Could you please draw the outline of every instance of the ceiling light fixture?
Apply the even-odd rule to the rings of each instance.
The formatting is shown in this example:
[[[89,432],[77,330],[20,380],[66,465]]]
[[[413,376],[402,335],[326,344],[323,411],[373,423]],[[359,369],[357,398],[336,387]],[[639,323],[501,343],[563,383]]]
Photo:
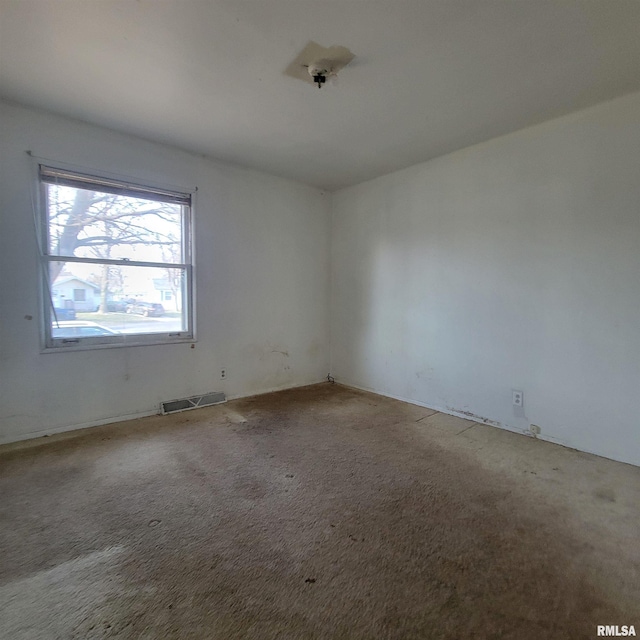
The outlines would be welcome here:
[[[328,78],[335,78],[338,72],[350,63],[356,57],[345,47],[341,46],[323,47],[311,40],[288,67],[285,72],[289,76],[309,82],[320,88],[325,84]]]

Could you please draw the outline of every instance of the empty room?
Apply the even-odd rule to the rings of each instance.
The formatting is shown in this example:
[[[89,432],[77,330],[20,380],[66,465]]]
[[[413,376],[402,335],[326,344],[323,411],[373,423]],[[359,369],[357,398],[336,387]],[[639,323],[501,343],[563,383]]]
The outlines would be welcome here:
[[[640,635],[640,137],[640,1],[629,0],[0,0],[0,639],[63,639],[578,639]]]

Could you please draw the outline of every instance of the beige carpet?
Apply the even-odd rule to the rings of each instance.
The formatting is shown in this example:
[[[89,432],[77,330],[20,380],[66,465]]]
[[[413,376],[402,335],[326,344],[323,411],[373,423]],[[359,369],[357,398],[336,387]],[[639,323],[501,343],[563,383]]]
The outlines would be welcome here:
[[[41,638],[319,638],[378,639],[439,638],[596,638],[596,624],[634,624],[640,634],[640,469],[591,456],[388,399],[327,383],[233,402],[212,408],[124,423],[0,448],[1,535],[0,540],[0,637],[13,640]]]

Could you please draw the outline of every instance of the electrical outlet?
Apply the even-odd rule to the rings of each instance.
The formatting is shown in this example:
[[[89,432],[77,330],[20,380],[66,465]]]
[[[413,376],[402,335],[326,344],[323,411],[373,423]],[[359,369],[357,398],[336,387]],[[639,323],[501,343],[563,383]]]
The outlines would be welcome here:
[[[220,379],[223,380],[227,378],[227,370],[224,368],[223,367],[220,371]]]
[[[523,407],[523,391],[519,390],[513,390],[513,406],[519,407]]]

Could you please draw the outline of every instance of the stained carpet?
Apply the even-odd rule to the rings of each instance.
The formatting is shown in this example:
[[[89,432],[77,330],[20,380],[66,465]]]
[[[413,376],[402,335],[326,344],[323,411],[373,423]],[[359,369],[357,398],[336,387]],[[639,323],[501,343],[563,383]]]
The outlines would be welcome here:
[[[597,624],[635,624],[640,634],[640,469],[591,456],[393,400],[327,383],[243,400],[178,415],[143,419],[0,448],[1,533],[0,538],[0,637],[15,640],[41,638],[249,638],[344,639],[595,638]]]

